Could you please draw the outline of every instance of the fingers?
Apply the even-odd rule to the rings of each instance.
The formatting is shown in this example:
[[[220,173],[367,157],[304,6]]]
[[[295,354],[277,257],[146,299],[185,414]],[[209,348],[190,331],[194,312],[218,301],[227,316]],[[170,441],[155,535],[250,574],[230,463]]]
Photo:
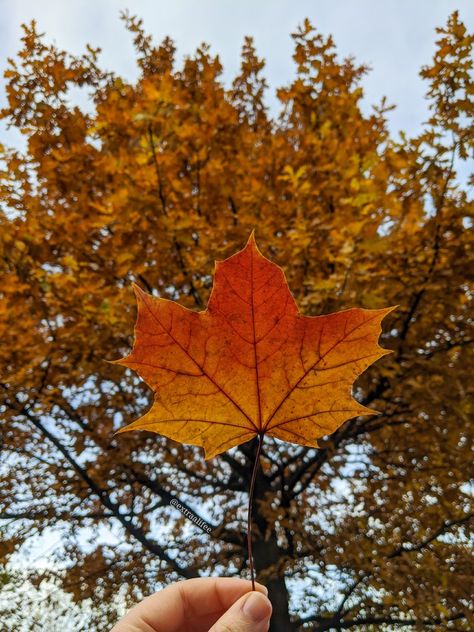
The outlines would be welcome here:
[[[263,593],[256,592],[252,592],[243,596],[219,619],[209,631],[210,632],[267,632],[269,625],[272,609],[271,603]]]
[[[190,629],[194,632],[207,632],[211,627],[237,600],[251,591],[251,581],[235,578],[199,578],[177,582],[145,599],[129,611],[125,617],[110,632],[181,632]],[[257,583],[256,590],[264,594],[268,594],[266,588]]]

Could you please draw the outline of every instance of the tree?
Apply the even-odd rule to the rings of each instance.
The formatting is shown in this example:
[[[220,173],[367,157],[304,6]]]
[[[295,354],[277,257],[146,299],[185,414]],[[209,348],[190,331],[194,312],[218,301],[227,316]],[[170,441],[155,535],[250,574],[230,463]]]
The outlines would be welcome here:
[[[246,573],[245,510],[255,443],[246,444],[206,463],[199,451],[144,432],[114,438],[114,431],[147,410],[151,392],[130,373],[103,360],[121,357],[130,349],[135,309],[131,281],[152,293],[200,310],[207,303],[214,259],[222,259],[243,245],[253,227],[263,252],[284,268],[300,308],[310,316],[354,306],[375,308],[398,303],[381,341],[395,351],[357,380],[357,399],[381,412],[380,416],[353,418],[315,450],[266,440],[256,485],[254,551],[258,579],[268,585],[274,609],[271,631],[363,629],[472,629],[468,576],[472,575],[472,550],[467,541],[473,512],[468,481],[472,476],[469,377],[472,372],[472,292],[466,272],[472,246],[470,223],[474,202],[456,176],[456,166],[474,153],[473,40],[455,11],[440,30],[433,63],[422,70],[432,114],[417,137],[389,135],[385,100],[368,114],[361,109],[361,80],[368,68],[338,57],[333,40],[316,32],[307,20],[294,35],[296,78],[278,91],[282,112],[272,119],[265,105],[264,65],[249,38],[245,39],[240,73],[228,89],[222,83],[220,61],[203,45],[178,68],[169,38],[156,47],[136,17],[122,16],[135,41],[140,77],[132,84],[100,68],[96,48],[77,58],[45,43],[34,22],[24,27],[23,48],[6,73],[8,103],[1,116],[26,137],[26,151],[4,148],[1,181],[1,387],[3,468],[2,503],[4,560],[21,547],[29,536],[51,530],[62,534],[62,548],[50,558],[70,566],[64,585],[76,598],[109,599],[125,582],[130,602],[168,582],[198,575]],[[213,525],[212,537],[202,533],[168,505],[174,498]],[[70,87],[88,90],[92,111],[85,111],[67,100]]]
[[[44,629],[50,632],[61,632],[66,629],[78,632],[88,632],[91,630],[108,629],[110,620],[116,619],[118,613],[123,614],[117,599],[111,604],[96,604],[92,608],[89,600],[83,600],[80,604],[76,604],[72,596],[60,588],[57,581],[42,581],[37,587],[27,580],[27,572],[9,569],[8,581],[5,580],[6,575],[1,575],[0,580],[2,589],[0,593],[0,618],[3,630],[14,630],[18,632],[27,632]]]

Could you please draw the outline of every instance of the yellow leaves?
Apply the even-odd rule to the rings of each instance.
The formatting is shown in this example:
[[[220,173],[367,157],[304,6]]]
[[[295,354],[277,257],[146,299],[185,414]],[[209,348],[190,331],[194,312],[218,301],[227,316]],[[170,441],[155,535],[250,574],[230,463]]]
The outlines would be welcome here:
[[[149,101],[161,101],[161,95],[162,95],[161,91],[157,85],[156,80],[144,79],[141,83],[141,87],[143,91],[144,97]]]
[[[129,252],[125,251],[126,252],[120,252],[116,255],[115,259],[116,267],[117,274],[121,276],[125,276],[130,269],[131,265],[135,260],[135,255]]]
[[[308,284],[312,291],[321,292],[331,292],[335,290],[337,286],[337,281],[332,278],[326,279],[320,279],[312,281]]]
[[[298,226],[298,229],[292,229],[287,232],[287,237],[291,245],[293,246],[292,251],[293,253],[302,251],[310,245],[312,237],[310,230],[305,230],[305,226]]]
[[[113,214],[113,209],[111,206],[102,204],[93,201],[89,201],[89,206],[94,209],[100,213],[105,215],[109,215]]]
[[[305,180],[307,169],[306,165],[301,166],[295,171],[291,165],[286,165],[283,170],[283,174],[279,176],[280,181],[281,180],[289,183],[291,187],[295,192],[302,193],[306,193],[310,191],[311,187],[310,183]]]
[[[75,272],[79,270],[79,265],[76,259],[70,255],[66,255],[66,256],[62,258],[62,264],[67,267],[71,269],[71,271]]]
[[[19,240],[15,240],[14,243],[15,249],[21,252],[25,252],[27,248],[26,244],[23,241]]]
[[[348,223],[345,227],[345,233],[353,238],[355,238],[361,234],[362,230],[367,224],[366,220],[357,220]]]

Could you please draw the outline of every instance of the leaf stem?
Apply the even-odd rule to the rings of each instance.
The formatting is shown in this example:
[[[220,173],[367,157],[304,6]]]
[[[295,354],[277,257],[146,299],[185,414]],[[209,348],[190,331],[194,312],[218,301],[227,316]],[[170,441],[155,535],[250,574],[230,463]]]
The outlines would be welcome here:
[[[255,592],[255,576],[252,551],[252,517],[253,499],[256,476],[257,471],[260,460],[260,456],[263,439],[263,433],[258,435],[258,445],[255,458],[249,491],[248,513],[247,526],[247,536],[248,556],[251,576],[252,588]]]

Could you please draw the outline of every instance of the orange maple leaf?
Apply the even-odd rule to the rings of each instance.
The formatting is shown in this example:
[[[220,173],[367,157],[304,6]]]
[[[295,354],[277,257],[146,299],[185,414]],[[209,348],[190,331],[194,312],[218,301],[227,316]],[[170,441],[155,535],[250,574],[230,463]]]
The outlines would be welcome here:
[[[283,270],[260,254],[252,233],[245,248],[222,262],[216,262],[214,282],[207,309],[199,312],[189,310],[175,302],[151,296],[134,284],[138,305],[133,351],[128,356],[114,362],[135,370],[155,392],[154,405],[145,415],[119,431],[144,430],[155,432],[180,442],[204,447],[206,460],[255,437],[267,435],[298,444],[317,447],[317,439],[333,432],[346,420],[359,415],[375,415],[375,411],[358,403],[351,395],[352,383],[370,364],[392,351],[382,349],[377,343],[383,318],[395,308],[371,310],[355,308],[323,316],[309,317],[301,315],[289,289]]]

